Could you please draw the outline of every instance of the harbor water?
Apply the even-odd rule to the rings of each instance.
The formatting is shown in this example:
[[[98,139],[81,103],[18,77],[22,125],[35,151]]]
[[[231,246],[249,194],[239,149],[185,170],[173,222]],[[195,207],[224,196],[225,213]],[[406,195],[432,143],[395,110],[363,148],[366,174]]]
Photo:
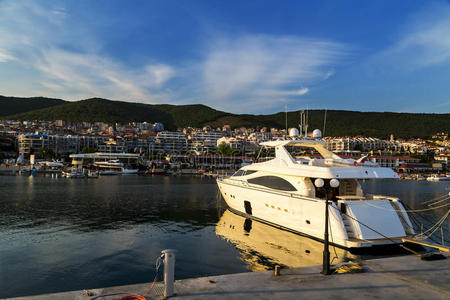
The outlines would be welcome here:
[[[294,267],[320,264],[322,260],[322,244],[315,241],[237,216],[226,209],[226,205],[218,196],[218,190],[214,180],[189,176],[130,176],[101,177],[97,179],[68,179],[45,176],[0,176],[0,298],[148,282],[154,278],[154,264],[162,249],[171,248],[178,249],[176,268],[176,279],[270,269],[276,264],[287,267]],[[448,182],[405,181],[382,181],[361,182],[367,193],[397,196],[412,209],[424,208],[424,202],[450,192]],[[355,255],[341,249],[332,249],[331,256],[335,262],[356,258],[367,258],[399,254],[373,253]],[[421,213],[416,219],[417,230],[423,222],[426,228],[447,212],[448,206],[444,208]],[[443,237],[448,240],[448,222]],[[441,233],[437,232],[436,240],[441,240]]]

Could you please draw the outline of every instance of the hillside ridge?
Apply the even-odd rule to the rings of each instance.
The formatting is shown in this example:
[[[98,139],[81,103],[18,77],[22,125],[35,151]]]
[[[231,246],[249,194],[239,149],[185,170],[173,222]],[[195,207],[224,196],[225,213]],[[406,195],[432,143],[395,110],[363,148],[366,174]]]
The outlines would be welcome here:
[[[165,104],[149,104],[111,100],[100,98],[92,98],[73,102],[42,97],[24,98],[0,96],[0,119],[19,120],[62,120],[74,122],[105,122],[112,123],[119,122],[123,123],[135,121],[162,122],[168,130],[185,127],[202,127],[208,125],[214,128],[227,124],[234,128],[243,126],[256,128],[267,127],[284,128],[286,114],[282,112],[266,115],[234,114],[217,110],[202,104],[177,105]],[[367,112],[340,110],[327,110],[326,136],[354,136],[359,135],[386,138],[392,133],[397,137],[409,138],[414,137],[427,137],[433,134],[450,128],[450,114],[403,113],[387,112]],[[323,128],[325,110],[309,110],[309,129]],[[288,115],[288,127],[297,127],[298,125],[300,111],[290,111]]]

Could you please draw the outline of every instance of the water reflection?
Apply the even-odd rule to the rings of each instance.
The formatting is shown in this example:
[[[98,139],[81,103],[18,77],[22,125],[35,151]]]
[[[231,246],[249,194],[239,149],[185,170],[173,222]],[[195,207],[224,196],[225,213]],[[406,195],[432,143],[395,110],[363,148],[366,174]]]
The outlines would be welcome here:
[[[191,178],[146,177],[130,176],[101,178],[96,180],[71,180],[60,178],[9,176],[2,176],[0,183],[0,230],[47,225],[54,227],[63,225],[66,229],[81,231],[93,231],[111,229],[118,229],[144,223],[152,223],[170,230],[186,232],[192,230],[197,230],[209,225],[215,225],[218,219],[215,198],[217,188],[214,181]]]
[[[323,243],[286,231],[278,229],[269,225],[253,220],[247,219],[228,210],[226,210],[216,225],[216,234],[234,244],[241,254],[241,259],[248,264],[248,268],[253,271],[267,270],[273,268],[274,265],[279,265],[287,267],[302,267],[322,264],[323,250]],[[330,246],[330,255],[333,264],[345,261],[354,256],[347,251],[339,248]]]

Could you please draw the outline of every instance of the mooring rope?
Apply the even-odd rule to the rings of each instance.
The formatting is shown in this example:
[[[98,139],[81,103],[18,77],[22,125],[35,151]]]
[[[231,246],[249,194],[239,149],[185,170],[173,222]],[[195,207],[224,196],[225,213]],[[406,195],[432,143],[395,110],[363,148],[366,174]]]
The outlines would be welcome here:
[[[447,218],[450,213],[450,210],[448,210],[446,214],[438,220],[439,221],[426,231],[419,235],[422,239],[424,235],[428,238],[429,238],[435,233],[437,229],[441,227],[444,222]],[[430,231],[431,230],[433,231],[429,234],[425,234]],[[437,227],[435,228],[433,230],[433,227]]]
[[[143,295],[135,293],[129,292],[121,292],[109,294],[101,295],[94,297],[89,300],[92,300],[107,297],[122,295],[129,295],[124,297],[120,298],[120,300],[147,300],[146,296],[151,292],[155,285],[157,280],[162,260],[161,256],[157,258],[155,265],[155,273],[156,271],[155,277],[151,286],[149,290],[144,294]]]

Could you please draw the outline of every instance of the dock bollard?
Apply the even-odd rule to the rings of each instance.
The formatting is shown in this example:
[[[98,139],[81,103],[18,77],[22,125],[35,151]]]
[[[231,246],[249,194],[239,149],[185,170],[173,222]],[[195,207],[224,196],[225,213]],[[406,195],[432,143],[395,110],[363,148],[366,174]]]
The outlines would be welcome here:
[[[175,262],[175,253],[178,252],[174,249],[166,249],[161,252],[164,256],[164,296],[165,298],[173,296],[174,292],[174,284]]]
[[[276,265],[274,269],[274,276],[280,276],[280,266],[278,265]]]

